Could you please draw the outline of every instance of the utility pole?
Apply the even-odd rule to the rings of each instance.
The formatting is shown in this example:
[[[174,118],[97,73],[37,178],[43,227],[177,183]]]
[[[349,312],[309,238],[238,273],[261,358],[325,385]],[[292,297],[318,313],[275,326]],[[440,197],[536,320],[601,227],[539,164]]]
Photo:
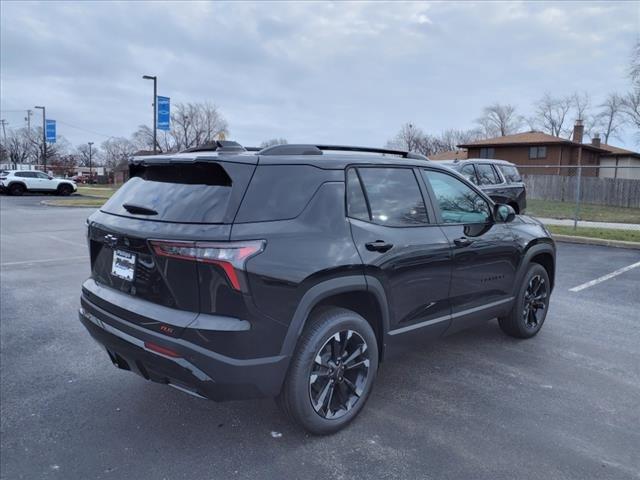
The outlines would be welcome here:
[[[92,146],[94,142],[88,142],[89,150],[89,183],[91,184],[93,183],[92,168]]]
[[[5,127],[8,123],[5,119],[1,119],[3,120],[0,120],[0,124],[2,125],[3,139],[5,145],[6,147],[6,132]]]
[[[45,106],[36,106],[33,108],[42,110],[42,125],[43,155],[43,167],[45,174],[46,172],[47,151],[46,130],[46,110]]]
[[[1,160],[4,160],[5,156],[5,152],[7,151],[6,138],[6,133],[5,126],[8,122],[4,119],[2,119],[1,121],[0,119],[0,123],[2,126],[3,138],[3,142],[2,147],[0,150],[1,155],[0,156]]]
[[[154,89],[153,98],[153,148],[154,154],[157,153],[157,76],[143,75],[142,79],[153,80]]]
[[[27,115],[25,118],[25,119],[27,123],[27,127],[29,132],[31,131],[31,122],[32,110],[28,109],[27,111],[26,109]]]

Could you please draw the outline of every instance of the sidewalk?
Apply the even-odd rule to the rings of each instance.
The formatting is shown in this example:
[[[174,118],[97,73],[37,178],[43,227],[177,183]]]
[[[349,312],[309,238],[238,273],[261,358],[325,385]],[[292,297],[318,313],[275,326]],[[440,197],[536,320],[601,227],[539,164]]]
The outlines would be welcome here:
[[[605,229],[628,230],[640,231],[640,224],[614,223],[604,222],[584,221],[580,220],[578,223],[578,227],[601,228]],[[573,226],[575,221],[571,219],[556,219],[536,217],[546,225]]]

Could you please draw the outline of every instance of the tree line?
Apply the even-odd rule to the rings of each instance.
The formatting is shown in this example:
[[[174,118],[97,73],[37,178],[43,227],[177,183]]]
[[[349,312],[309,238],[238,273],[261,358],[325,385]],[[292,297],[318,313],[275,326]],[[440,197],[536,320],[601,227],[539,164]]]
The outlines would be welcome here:
[[[592,138],[597,135],[601,136],[601,141],[606,144],[618,137],[627,129],[632,129],[636,140],[640,145],[640,41],[634,45],[629,68],[630,89],[627,93],[610,92],[602,103],[594,104],[588,92],[576,92],[561,97],[547,92],[533,104],[532,112],[530,116],[521,115],[516,106],[497,102],[484,108],[479,117],[475,119],[473,128],[467,130],[449,129],[435,135],[427,133],[411,122],[405,123],[394,137],[387,142],[388,147],[418,152],[428,156],[438,153],[457,149],[457,145],[483,139],[509,135],[527,130],[543,132],[558,137],[571,138],[575,121],[582,120],[585,128],[584,133],[587,138]]]

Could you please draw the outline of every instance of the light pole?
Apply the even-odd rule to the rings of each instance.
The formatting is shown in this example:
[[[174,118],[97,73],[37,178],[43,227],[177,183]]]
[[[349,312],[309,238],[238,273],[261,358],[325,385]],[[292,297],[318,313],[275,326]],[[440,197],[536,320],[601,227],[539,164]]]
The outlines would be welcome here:
[[[46,172],[47,146],[46,137],[46,110],[45,106],[36,106],[33,108],[37,109],[41,109],[42,111],[42,121],[43,135],[42,133],[43,139],[43,166],[45,174]]]
[[[157,153],[157,138],[156,140],[157,131],[157,76],[143,75],[142,79],[153,80],[154,89],[153,98],[153,149],[154,153]]]
[[[89,184],[90,184],[94,183],[91,181],[93,180],[92,175],[92,146],[94,142],[88,142],[89,150]]]

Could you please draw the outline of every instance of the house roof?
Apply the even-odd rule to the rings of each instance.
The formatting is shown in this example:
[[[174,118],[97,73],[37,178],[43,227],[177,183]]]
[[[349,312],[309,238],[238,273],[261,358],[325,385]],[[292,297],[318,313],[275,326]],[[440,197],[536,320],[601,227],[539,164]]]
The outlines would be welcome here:
[[[561,144],[571,146],[581,146],[584,148],[597,151],[601,153],[608,152],[605,149],[596,147],[590,144],[580,144],[570,140],[540,132],[533,131],[480,140],[466,144],[456,145],[460,148],[481,147],[495,147],[513,145],[538,145]]]
[[[631,156],[635,157],[640,158],[640,153],[632,151],[606,144],[601,144],[599,148],[606,150],[610,155],[617,156]],[[608,156],[605,153],[604,156]]]
[[[437,161],[444,160],[462,160],[467,159],[467,150],[453,150],[442,152],[427,156],[431,160]]]

